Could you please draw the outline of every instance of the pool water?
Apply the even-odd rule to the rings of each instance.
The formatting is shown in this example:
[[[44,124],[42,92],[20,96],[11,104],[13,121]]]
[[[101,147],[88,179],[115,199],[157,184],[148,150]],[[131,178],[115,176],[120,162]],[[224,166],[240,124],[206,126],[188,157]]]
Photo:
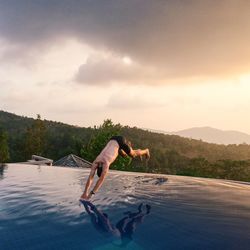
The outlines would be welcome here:
[[[12,164],[0,169],[0,249],[26,249],[89,249],[187,249],[250,249],[250,183],[176,176],[156,175],[111,171],[100,190],[90,202],[78,202],[89,173],[89,169],[75,169],[58,167],[36,166],[17,164]]]

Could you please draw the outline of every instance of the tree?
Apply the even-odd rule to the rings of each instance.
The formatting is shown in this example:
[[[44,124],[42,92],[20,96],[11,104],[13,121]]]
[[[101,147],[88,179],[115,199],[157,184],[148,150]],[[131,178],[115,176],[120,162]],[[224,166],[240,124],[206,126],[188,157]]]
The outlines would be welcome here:
[[[44,121],[41,120],[41,116],[38,114],[36,119],[31,126],[27,129],[25,139],[24,152],[26,159],[31,157],[32,154],[42,155],[45,149],[45,145],[46,129],[44,122]]]
[[[81,153],[81,157],[85,158],[91,162],[93,162],[95,159],[106,145],[110,138],[115,135],[119,135],[121,131],[122,126],[119,124],[114,124],[111,119],[106,119],[108,120],[104,120],[103,124],[98,127],[95,127],[94,135],[92,137],[89,141],[87,145],[82,148]],[[126,169],[130,162],[130,160],[127,156],[126,158],[118,157],[112,166],[112,168],[119,169]]]
[[[6,132],[1,128],[0,129],[0,163],[4,163],[9,160],[9,155],[8,140],[8,136]]]

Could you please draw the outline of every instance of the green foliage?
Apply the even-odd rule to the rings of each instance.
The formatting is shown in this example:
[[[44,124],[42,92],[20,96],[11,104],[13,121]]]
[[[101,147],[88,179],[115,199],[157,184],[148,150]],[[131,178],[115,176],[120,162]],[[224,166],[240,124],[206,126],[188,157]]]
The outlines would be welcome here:
[[[211,178],[230,179],[242,181],[250,181],[250,161],[243,161],[221,160],[214,162],[216,163],[211,163],[206,160],[203,158],[194,158],[188,160],[185,167],[179,169],[176,174],[190,176],[205,177]]]
[[[40,115],[37,115],[37,119],[33,122],[32,126],[27,129],[25,138],[24,147],[24,152],[26,159],[30,159],[32,154],[40,155],[44,155],[43,154],[45,150],[45,145],[46,137],[45,139],[46,133],[46,128],[44,122],[43,120],[42,122]]]
[[[91,136],[93,130],[89,128],[79,128],[63,124],[56,123],[54,124],[47,123],[47,140],[46,147],[44,155],[49,158],[56,160],[60,159],[60,158],[66,156],[64,155],[71,154],[80,155],[80,152],[84,144],[86,144],[89,140]]]
[[[6,132],[5,132],[3,128],[0,128],[0,163],[4,163],[8,161],[9,159],[9,155],[8,140],[8,136]]]
[[[104,120],[103,124],[96,128],[96,126],[92,137],[91,138],[87,145],[82,148],[81,152],[81,156],[91,162],[93,162],[95,159],[100,153],[106,145],[110,138],[115,135],[120,135],[122,126],[119,124],[113,124],[113,122],[109,119],[106,120]],[[118,157],[111,167],[114,169],[119,169],[123,170],[126,169],[130,162],[129,158],[125,157],[127,158]]]
[[[46,128],[45,139],[45,146],[43,156],[51,159],[56,160],[64,156],[68,153],[72,153],[80,156],[80,151],[83,145],[88,142],[93,133],[93,128],[82,128],[65,124],[58,122],[43,120],[43,122]],[[0,110],[0,125],[7,131],[9,136],[8,140],[9,144],[10,162],[21,162],[25,161],[30,157],[33,152],[28,152],[25,148],[27,141],[27,131],[31,129],[35,122],[35,119],[20,116],[6,112]]]

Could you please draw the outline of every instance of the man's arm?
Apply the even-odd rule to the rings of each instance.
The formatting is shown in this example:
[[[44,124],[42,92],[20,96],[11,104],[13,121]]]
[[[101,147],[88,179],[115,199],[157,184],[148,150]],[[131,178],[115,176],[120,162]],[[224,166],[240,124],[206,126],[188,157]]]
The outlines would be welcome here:
[[[91,185],[92,184],[96,169],[96,164],[93,164],[91,168],[91,169],[87,182],[85,186],[85,188],[84,192],[81,197],[82,199],[86,199],[88,196],[88,192]]]
[[[105,164],[103,164],[103,168],[102,173],[100,177],[96,183],[92,191],[95,193],[97,192],[103,183],[108,171],[108,166]],[[90,199],[92,195],[91,193],[88,195],[88,199]]]
[[[123,157],[124,157],[128,156],[124,150],[120,149],[119,150],[119,155]]]

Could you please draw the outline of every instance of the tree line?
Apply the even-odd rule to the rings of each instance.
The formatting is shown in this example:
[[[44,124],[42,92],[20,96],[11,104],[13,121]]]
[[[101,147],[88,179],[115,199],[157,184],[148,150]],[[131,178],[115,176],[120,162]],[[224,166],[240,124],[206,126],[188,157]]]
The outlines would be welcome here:
[[[133,148],[149,148],[151,152],[151,159],[147,164],[137,159],[130,161],[129,158],[121,158],[120,156],[112,166],[113,169],[144,172],[171,174],[206,177],[250,181],[250,146],[246,144],[234,145],[220,145],[202,142],[203,141],[184,138],[174,135],[166,135],[143,130],[135,127],[122,126],[121,124],[114,124],[110,119],[106,120],[99,126],[92,128],[82,128],[61,123],[44,120],[38,114],[37,119],[17,116],[6,112],[0,111],[0,162],[20,162],[29,160],[32,154],[37,154],[55,160],[57,160],[68,154],[75,154],[89,161],[93,161],[105,145],[111,136],[121,134],[131,140]]]

